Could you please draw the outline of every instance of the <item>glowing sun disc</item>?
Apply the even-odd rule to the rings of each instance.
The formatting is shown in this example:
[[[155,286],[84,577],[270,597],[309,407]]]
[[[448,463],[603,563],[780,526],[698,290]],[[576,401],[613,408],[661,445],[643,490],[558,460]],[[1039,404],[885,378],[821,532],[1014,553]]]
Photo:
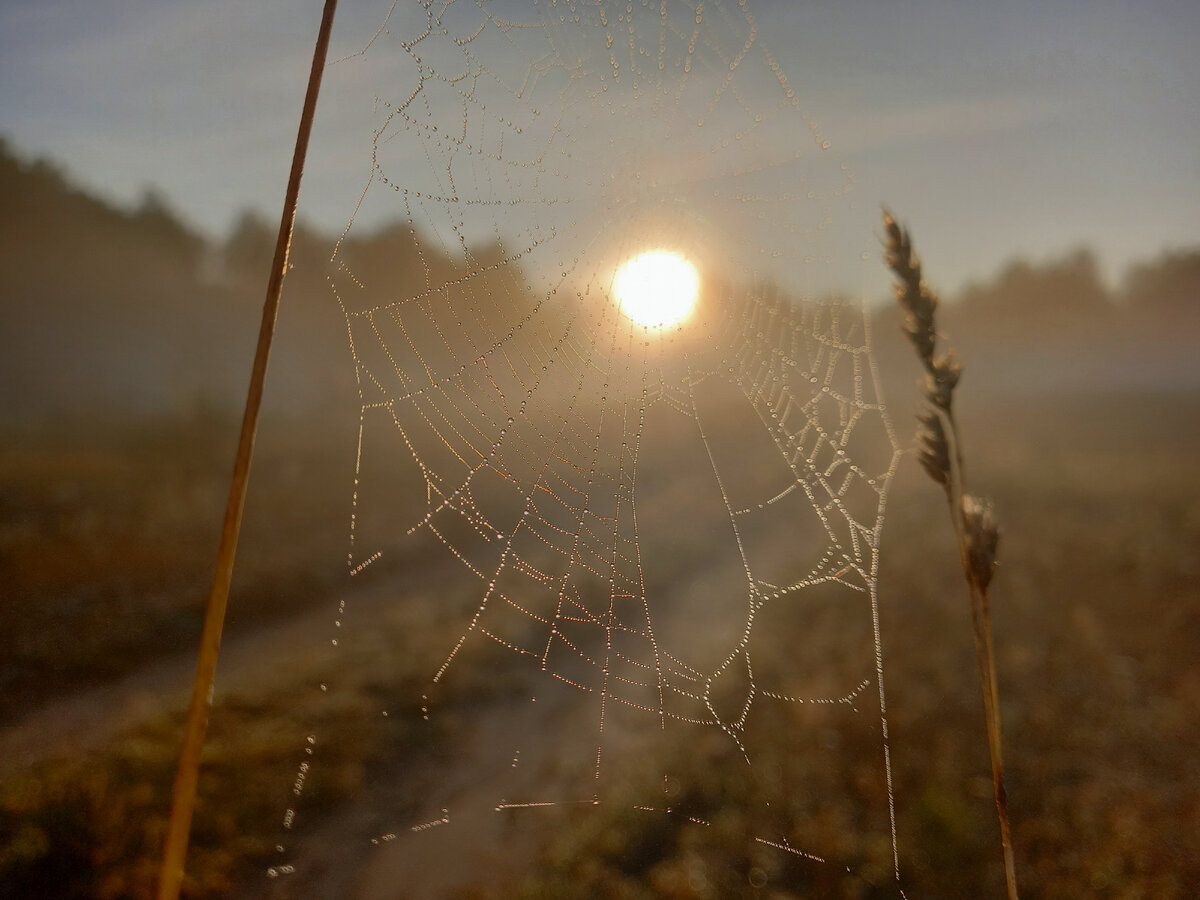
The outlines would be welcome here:
[[[653,250],[628,259],[618,268],[613,281],[613,290],[621,312],[637,323],[648,328],[665,328],[682,322],[693,309],[698,296],[699,276],[695,267],[679,254],[664,250]]]

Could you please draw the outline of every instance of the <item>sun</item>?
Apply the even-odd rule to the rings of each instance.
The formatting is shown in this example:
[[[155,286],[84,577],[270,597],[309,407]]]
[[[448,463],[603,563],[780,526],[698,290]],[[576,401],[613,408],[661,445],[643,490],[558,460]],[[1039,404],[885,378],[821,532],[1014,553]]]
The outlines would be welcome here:
[[[681,255],[667,250],[652,250],[627,259],[618,267],[613,280],[613,293],[621,312],[637,323],[647,328],[666,328],[682,322],[691,312],[697,300],[699,289],[699,275],[694,265]]]

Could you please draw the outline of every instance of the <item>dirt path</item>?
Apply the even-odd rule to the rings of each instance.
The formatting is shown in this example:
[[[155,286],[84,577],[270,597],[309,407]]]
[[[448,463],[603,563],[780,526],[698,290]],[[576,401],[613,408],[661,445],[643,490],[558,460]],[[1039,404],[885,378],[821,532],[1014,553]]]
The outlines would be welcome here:
[[[662,736],[654,725],[655,717],[626,718],[602,736],[599,732],[598,697],[567,688],[531,666],[527,677],[499,701],[474,710],[432,761],[413,767],[400,760],[351,807],[326,816],[320,827],[294,847],[288,858],[297,866],[295,875],[276,884],[276,896],[290,900],[395,900],[432,900],[454,896],[507,897],[532,871],[540,852],[573,808],[587,806],[610,785],[656,765],[651,754]],[[679,582],[659,610],[662,629],[700,626],[699,639],[712,640],[714,610],[694,603],[705,585],[718,580],[719,561]],[[762,561],[782,564],[795,550],[789,535],[779,532],[764,544]],[[593,765],[599,745],[604,747],[604,785],[595,781]],[[413,795],[423,798],[417,814],[394,812],[410,806]],[[662,779],[660,768],[649,775]]]
[[[524,877],[560,818],[543,807],[588,804],[596,793],[592,761],[603,743],[607,773],[646,769],[642,728],[617,728],[599,735],[598,703],[532,669],[527,680],[502,693],[499,700],[471,712],[465,727],[456,731],[445,754],[416,764],[400,759],[369,789],[364,800],[325,814],[317,831],[294,846],[297,875],[275,883],[247,885],[241,896],[261,896],[273,888],[283,897],[370,900],[440,898],[467,890],[484,890],[480,896],[500,896]],[[191,652],[157,662],[117,682],[49,703],[0,731],[0,778],[53,757],[81,757],[100,748],[140,720],[186,704],[195,660]],[[223,647],[216,688],[222,693],[277,680],[330,635],[335,605],[332,600],[287,620],[227,637]],[[707,658],[712,653],[698,642],[724,641],[744,599],[718,609],[730,597],[744,596],[744,588],[729,590],[727,571],[732,560],[709,557],[704,568],[669,578],[670,596],[661,598],[656,627]],[[355,619],[368,622],[397,596],[393,581],[353,591]],[[757,562],[765,568],[781,568],[796,550],[791,535],[779,530],[764,537]],[[407,598],[429,596],[429,586],[450,573],[433,568],[403,586]],[[415,817],[394,810],[410,807],[416,795],[425,803]]]
[[[154,662],[114,682],[52,700],[0,728],[0,779],[51,758],[78,758],[105,746],[125,729],[169,709],[186,709],[196,666],[195,652],[190,650]],[[330,633],[335,603],[331,600],[313,606],[292,618],[230,634],[223,639],[215,687],[218,693],[263,683],[285,669],[290,659],[303,655]],[[381,587],[355,592],[355,606],[366,615],[395,594]]]

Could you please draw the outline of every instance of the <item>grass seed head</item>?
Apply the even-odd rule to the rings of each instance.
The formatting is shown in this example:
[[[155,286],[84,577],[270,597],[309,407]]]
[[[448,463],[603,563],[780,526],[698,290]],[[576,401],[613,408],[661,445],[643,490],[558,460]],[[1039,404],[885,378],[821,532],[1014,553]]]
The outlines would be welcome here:
[[[935,317],[938,300],[923,281],[920,262],[914,251],[908,234],[886,210],[883,218],[886,232],[885,249],[885,261],[900,281],[895,287],[895,296],[906,314],[902,328],[928,369],[932,366],[937,335],[935,324]]]
[[[933,480],[944,486],[949,482],[951,465],[949,446],[941,415],[934,409],[926,409],[917,416],[920,426],[917,436],[918,450],[918,461]]]
[[[968,541],[968,553],[972,576],[980,587],[986,589],[991,580],[996,560],[996,554],[999,538],[999,532],[990,501],[967,494],[962,497],[962,510],[964,524]]]
[[[926,374],[925,395],[929,402],[942,409],[950,411],[952,407],[953,392],[959,381],[962,371],[962,364],[955,350],[952,348],[934,359]]]

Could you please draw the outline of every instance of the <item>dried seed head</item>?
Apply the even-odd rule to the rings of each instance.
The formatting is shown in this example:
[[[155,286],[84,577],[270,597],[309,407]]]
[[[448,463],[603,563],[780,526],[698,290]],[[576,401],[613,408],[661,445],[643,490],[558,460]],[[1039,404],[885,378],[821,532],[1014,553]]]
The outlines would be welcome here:
[[[962,365],[956,352],[952,348],[945,353],[937,357],[932,361],[926,376],[925,395],[929,402],[947,411],[951,410],[953,392],[961,376]]]
[[[918,460],[930,477],[940,484],[946,485],[950,476],[950,459],[949,446],[941,416],[935,409],[926,409],[917,416],[920,425],[917,436],[918,452]]]
[[[928,369],[932,363],[936,339],[935,316],[938,300],[921,278],[921,263],[913,251],[909,236],[890,214],[884,211],[884,224],[886,233],[885,250],[885,261],[900,281],[895,287],[895,296],[905,312],[905,318],[902,328]]]
[[[986,588],[990,582],[995,564],[999,533],[990,502],[970,495],[964,495],[962,499],[962,508],[963,520],[968,543],[969,560],[972,576],[981,588]]]
[[[918,353],[922,360],[928,363],[932,357],[936,342],[936,331],[932,314],[923,315],[908,306],[902,327],[903,331]],[[901,297],[904,288],[897,287],[897,296]]]

